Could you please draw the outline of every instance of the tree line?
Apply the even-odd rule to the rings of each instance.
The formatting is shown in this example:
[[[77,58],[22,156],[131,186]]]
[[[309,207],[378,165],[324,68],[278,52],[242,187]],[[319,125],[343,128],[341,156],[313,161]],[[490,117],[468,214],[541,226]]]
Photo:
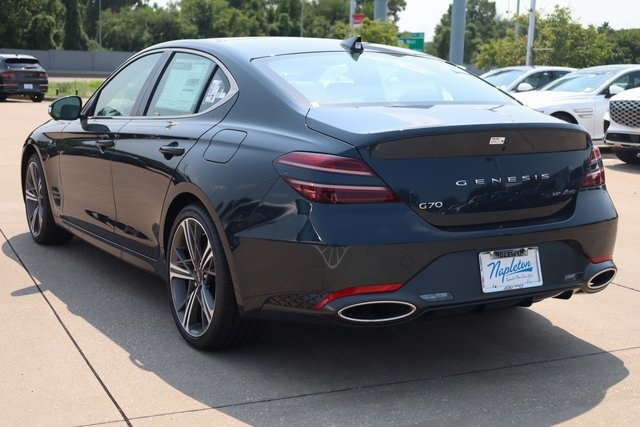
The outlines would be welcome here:
[[[51,49],[137,51],[152,44],[172,39],[247,36],[296,36],[345,38],[358,33],[366,41],[398,46],[399,37],[408,36],[398,32],[399,15],[406,7],[406,0],[389,0],[388,21],[382,22],[373,20],[374,0],[356,0],[357,12],[365,14],[363,25],[356,30],[349,26],[349,0],[176,0],[161,8],[151,0],[3,0],[0,10],[0,48],[47,50]],[[598,27],[581,25],[572,15],[570,9],[557,6],[552,13],[536,20],[534,64],[561,65],[579,68],[592,65],[612,63],[640,63],[640,29],[614,30],[605,22]],[[508,17],[498,16],[493,0],[468,0],[465,33],[464,61],[481,69],[525,64],[528,16]],[[447,59],[451,32],[451,5],[436,27],[433,41],[426,44],[426,52]],[[515,19],[519,20],[520,34],[515,34]]]

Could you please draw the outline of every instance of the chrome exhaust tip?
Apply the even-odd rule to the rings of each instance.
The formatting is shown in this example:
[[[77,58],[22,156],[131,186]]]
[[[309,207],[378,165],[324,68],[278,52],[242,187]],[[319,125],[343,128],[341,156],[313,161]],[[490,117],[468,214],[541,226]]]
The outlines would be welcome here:
[[[373,323],[380,323],[396,321],[409,317],[417,311],[417,307],[411,303],[399,301],[369,301],[350,305],[343,308],[338,311],[338,316],[343,319],[351,322],[372,324]]]
[[[613,280],[617,272],[617,268],[613,267],[608,267],[596,273],[589,278],[582,287],[582,290],[587,293],[595,293],[600,291],[607,287]]]

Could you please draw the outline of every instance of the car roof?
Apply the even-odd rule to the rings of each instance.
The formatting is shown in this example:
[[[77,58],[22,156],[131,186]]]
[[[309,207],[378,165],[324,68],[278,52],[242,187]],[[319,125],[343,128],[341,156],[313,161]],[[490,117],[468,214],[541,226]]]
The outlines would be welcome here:
[[[5,59],[23,59],[21,58],[27,59],[31,59],[38,60],[34,56],[21,54],[0,54],[0,58]]]
[[[222,53],[240,59],[248,61],[257,58],[307,52],[317,52],[342,51],[346,50],[341,44],[342,40],[334,39],[294,37],[236,37],[230,38],[189,39],[169,41],[151,46],[144,51],[165,48],[189,48],[209,52]],[[419,52],[403,48],[367,43],[363,43],[364,49],[392,53],[416,56],[422,56],[440,60],[439,58]]]
[[[599,72],[616,71],[620,71],[632,69],[640,69],[640,64],[611,64],[609,65],[603,65],[584,68],[577,70],[577,72]]]

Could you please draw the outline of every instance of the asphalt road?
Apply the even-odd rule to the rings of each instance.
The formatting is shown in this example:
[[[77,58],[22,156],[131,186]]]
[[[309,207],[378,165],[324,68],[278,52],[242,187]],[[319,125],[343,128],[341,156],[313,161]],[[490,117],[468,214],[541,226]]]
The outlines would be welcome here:
[[[66,246],[42,247],[32,242],[24,216],[19,177],[20,148],[29,131],[47,119],[47,103],[13,100],[0,104],[0,216],[0,423],[4,426],[54,425],[71,426],[253,425],[258,426],[403,426],[407,425],[470,426],[510,425],[637,426],[640,415],[640,269],[637,262],[640,237],[640,168],[626,165],[613,158],[606,158],[607,184],[621,217],[615,258],[620,271],[613,284],[597,295],[576,294],[571,300],[549,300],[524,308],[412,323],[383,329],[359,329],[270,322],[264,335],[250,347],[212,354],[198,352],[185,344],[174,326],[162,281],[107,255],[76,238]]]

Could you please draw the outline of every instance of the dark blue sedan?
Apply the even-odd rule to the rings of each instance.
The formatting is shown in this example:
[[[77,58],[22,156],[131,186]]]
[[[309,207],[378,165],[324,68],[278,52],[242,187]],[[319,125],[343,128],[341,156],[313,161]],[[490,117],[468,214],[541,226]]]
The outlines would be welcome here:
[[[174,41],[153,46],[133,56],[112,75],[83,106],[79,97],[60,98],[49,106],[52,119],[32,132],[23,147],[22,180],[27,219],[33,240],[41,244],[62,243],[76,235],[114,255],[166,279],[174,319],[184,339],[199,349],[217,349],[245,344],[259,333],[263,319],[271,317],[362,325],[386,325],[439,313],[454,313],[530,304],[551,297],[569,299],[577,290],[592,294],[608,286],[616,272],[613,256],[618,216],[605,187],[605,173],[600,153],[584,129],[534,111],[475,76],[443,60],[404,49],[362,43],[360,39],[244,38]]]

